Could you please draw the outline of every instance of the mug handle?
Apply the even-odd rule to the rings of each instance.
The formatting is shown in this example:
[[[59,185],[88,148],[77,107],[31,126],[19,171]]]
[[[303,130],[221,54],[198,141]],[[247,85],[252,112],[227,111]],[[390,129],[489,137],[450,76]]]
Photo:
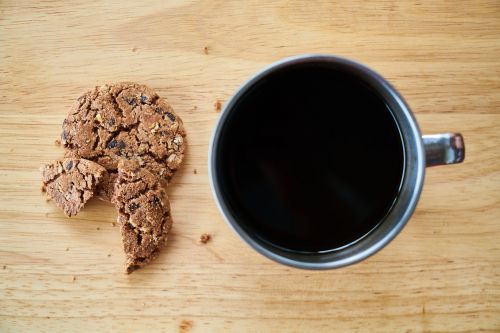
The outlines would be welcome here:
[[[465,155],[465,147],[463,137],[460,133],[441,133],[443,134],[427,135],[422,135],[426,158],[426,166],[428,167],[440,165],[453,164],[463,162]]]

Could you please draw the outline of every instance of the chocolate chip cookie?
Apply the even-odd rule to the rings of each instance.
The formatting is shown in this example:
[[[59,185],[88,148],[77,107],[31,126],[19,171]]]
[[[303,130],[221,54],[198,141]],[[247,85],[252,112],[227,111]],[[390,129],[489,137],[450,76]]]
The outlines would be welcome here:
[[[89,160],[72,158],[66,158],[68,159],[58,160],[52,163],[46,165],[41,168],[43,184],[42,185],[42,191],[46,192],[47,196],[54,200],[55,204],[69,217],[76,215],[89,199],[93,196],[97,186],[106,173],[105,168]]]
[[[123,246],[126,257],[126,272],[130,273],[136,269],[147,264],[156,257],[167,240],[167,236],[172,225],[169,200],[165,190],[166,186],[166,181],[153,174],[144,168],[141,168],[138,162],[133,160],[121,160],[118,165],[118,172],[113,199],[118,211],[118,220],[121,230]]]
[[[143,85],[127,82],[122,82],[98,87],[82,95],[78,100],[63,123],[62,142],[66,150],[66,157],[80,157],[94,161],[106,168],[108,172],[99,189],[99,195],[101,199],[108,201],[112,199],[118,163],[120,159],[134,160],[142,167],[168,181],[179,167],[183,159],[186,145],[184,139],[186,134],[181,119],[174,111],[166,99],[160,97],[151,89]]]

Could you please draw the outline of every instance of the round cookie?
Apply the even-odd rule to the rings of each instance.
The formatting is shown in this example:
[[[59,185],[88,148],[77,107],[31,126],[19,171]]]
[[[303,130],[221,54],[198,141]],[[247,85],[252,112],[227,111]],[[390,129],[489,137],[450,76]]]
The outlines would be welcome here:
[[[101,199],[111,202],[119,159],[135,160],[143,167],[154,174],[167,180],[171,178],[182,162],[186,145],[184,140],[185,132],[182,121],[169,104],[166,99],[160,97],[151,89],[144,85],[128,82],[123,82],[96,87],[92,90],[87,92],[80,97],[70,111],[62,126],[63,130],[61,138],[65,148],[67,157],[82,157],[96,162],[108,170],[107,178],[103,179],[99,188],[99,195]]]

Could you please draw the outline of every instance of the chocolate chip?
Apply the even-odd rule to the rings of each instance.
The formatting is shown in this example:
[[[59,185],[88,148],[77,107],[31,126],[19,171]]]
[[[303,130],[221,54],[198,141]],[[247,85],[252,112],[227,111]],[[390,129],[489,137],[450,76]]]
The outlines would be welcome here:
[[[136,203],[131,203],[129,206],[129,210],[132,214],[133,213],[139,208],[140,208],[140,205]]]
[[[166,115],[172,122],[175,121],[176,117],[171,113],[170,112],[166,112]]]
[[[120,149],[124,149],[126,146],[125,142],[121,140],[119,142],[118,140],[117,147]]]
[[[166,131],[161,131],[159,132],[161,136],[164,136],[168,134],[168,132]]]
[[[141,95],[141,101],[143,104],[147,103],[148,99],[147,96],[146,96],[142,94]]]
[[[66,168],[69,172],[72,168],[73,166],[73,161],[71,160],[67,162],[66,164]]]
[[[152,202],[154,206],[155,205],[156,206],[160,204],[160,200],[157,196],[153,196]]]
[[[117,144],[117,141],[113,139],[113,140],[108,143],[107,147],[110,149],[115,148]]]
[[[63,142],[67,141],[68,135],[69,134],[65,131],[63,131],[61,135],[61,140],[62,138]]]
[[[131,105],[135,105],[136,103],[136,99],[135,97],[127,98],[129,97],[124,97],[124,98],[130,106]]]
[[[106,123],[110,126],[116,125],[115,124],[115,119],[113,118],[111,118],[107,120]]]
[[[160,107],[157,107],[155,110],[156,113],[161,114],[162,114],[163,111],[162,110]]]

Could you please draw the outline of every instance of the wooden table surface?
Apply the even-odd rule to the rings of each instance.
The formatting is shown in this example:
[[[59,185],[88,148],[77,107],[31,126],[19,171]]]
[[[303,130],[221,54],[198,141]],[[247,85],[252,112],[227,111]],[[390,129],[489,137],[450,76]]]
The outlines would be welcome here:
[[[500,81],[500,4],[499,0],[445,1],[230,1],[153,1],[139,6],[138,1],[0,1],[0,179],[0,332],[138,332],[223,332],[500,332]],[[214,107],[215,100],[225,101],[242,82],[260,68],[283,57],[305,53],[327,53],[345,56],[369,65],[391,81],[408,100],[424,133],[459,131],[465,136],[467,152],[465,164],[428,169],[423,194],[414,216],[400,235],[387,248],[360,264],[332,271],[304,271],[281,266],[252,251],[227,227],[215,205],[208,183],[207,164],[208,141],[218,114]],[[190,146],[183,166],[169,189],[175,222],[167,248],[153,264],[128,276],[122,273],[124,257],[113,207],[94,199],[78,216],[68,219],[40,194],[39,164],[62,156],[62,149],[54,145],[67,110],[79,94],[95,85],[124,79],[145,83],[167,98],[185,121]],[[204,246],[196,241],[204,231],[213,234],[213,240]]]

